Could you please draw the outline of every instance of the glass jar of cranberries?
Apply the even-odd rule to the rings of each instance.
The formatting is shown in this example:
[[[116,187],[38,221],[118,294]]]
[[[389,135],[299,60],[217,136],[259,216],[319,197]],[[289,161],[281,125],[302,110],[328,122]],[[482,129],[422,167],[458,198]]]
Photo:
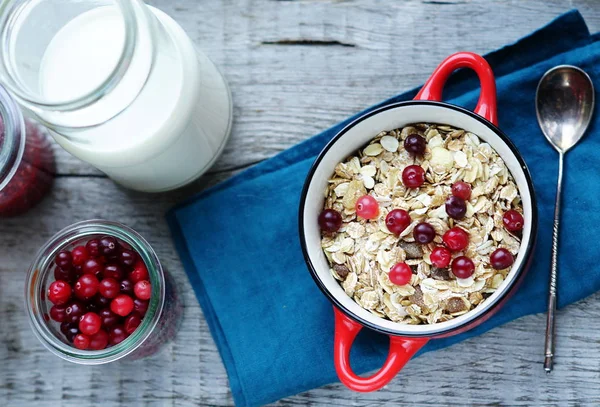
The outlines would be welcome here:
[[[25,212],[38,203],[50,190],[53,183],[55,168],[55,162],[49,139],[38,125],[23,118],[22,114],[15,102],[1,86],[0,89],[0,217],[16,216]]]
[[[26,305],[32,327],[39,340],[51,351],[64,359],[81,364],[99,364],[111,362],[126,357],[139,358],[154,354],[175,334],[183,311],[172,280],[162,266],[155,252],[146,240],[131,228],[119,223],[102,220],[92,220],[75,224],[59,232],[39,250],[27,276],[26,291]]]

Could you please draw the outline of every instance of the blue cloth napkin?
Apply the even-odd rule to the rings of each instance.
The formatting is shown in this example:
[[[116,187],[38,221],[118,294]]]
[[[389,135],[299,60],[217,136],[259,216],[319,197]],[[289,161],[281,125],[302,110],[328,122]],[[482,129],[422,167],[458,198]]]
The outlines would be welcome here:
[[[314,283],[303,260],[297,230],[297,216],[301,189],[307,173],[315,157],[329,139],[361,113],[206,191],[171,210],[167,216],[177,248],[226,367],[235,403],[239,406],[257,406],[338,380],[333,364],[333,311],[331,305]],[[551,228],[557,169],[557,155],[544,139],[536,122],[534,99],[537,82],[546,70],[557,64],[572,64],[585,68],[596,85],[600,68],[600,44],[597,36],[590,36],[584,21],[578,11],[571,11],[518,42],[487,55],[497,78],[499,125],[513,140],[523,155],[532,173],[539,203],[540,231],[534,263],[521,288],[502,310],[485,323],[467,333],[429,342],[420,353],[445,347],[527,314],[545,311],[551,241]],[[600,115],[596,115],[586,138],[567,157],[561,242],[559,307],[574,302],[600,289],[600,274],[587,272],[596,266],[596,250],[581,250],[581,244],[600,234],[600,185],[596,169],[599,163],[600,140],[595,133]],[[380,368],[387,354],[388,342],[385,336],[364,329],[352,349],[352,366],[358,374]],[[477,101],[479,85],[473,72],[461,71],[453,75],[443,94],[450,103],[472,108]],[[411,90],[366,110],[415,97],[416,90]],[[568,227],[579,224],[584,218],[586,227]]]

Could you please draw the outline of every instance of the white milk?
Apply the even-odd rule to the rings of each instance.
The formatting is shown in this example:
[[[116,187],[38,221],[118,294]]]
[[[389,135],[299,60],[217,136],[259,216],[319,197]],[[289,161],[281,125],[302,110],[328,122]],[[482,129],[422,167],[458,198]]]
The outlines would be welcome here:
[[[148,64],[134,62],[151,57],[150,39],[136,47],[137,54],[122,80],[107,96],[92,108],[68,119],[65,129],[57,129],[54,135],[58,143],[73,155],[95,166],[119,183],[131,189],[154,192],[172,189],[189,183],[206,171],[222,151],[231,127],[231,97],[224,79],[209,59],[197,51],[190,39],[176,22],[159,10],[149,7],[164,27],[157,30],[160,34],[155,44],[155,60],[148,76]],[[44,54],[40,70],[40,85],[42,93],[49,100],[70,100],[89,93],[104,81],[117,64],[125,38],[123,20],[115,7],[108,6],[98,8],[80,15],[63,27],[51,40]],[[123,100],[134,100],[128,106],[117,109],[120,113],[114,117],[114,111]]]

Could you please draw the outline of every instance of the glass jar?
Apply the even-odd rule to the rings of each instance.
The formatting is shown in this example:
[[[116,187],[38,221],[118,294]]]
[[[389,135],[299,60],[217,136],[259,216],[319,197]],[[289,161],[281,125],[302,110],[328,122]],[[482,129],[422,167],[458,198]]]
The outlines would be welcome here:
[[[25,304],[31,326],[38,339],[53,353],[68,361],[88,365],[108,363],[123,358],[136,359],[155,354],[166,343],[175,336],[182,314],[183,309],[173,281],[163,268],[155,252],[147,241],[139,234],[132,229],[122,224],[103,220],[90,220],[71,225],[56,234],[38,251],[27,275],[25,291]],[[60,323],[54,321],[49,317],[52,304],[47,298],[48,287],[55,279],[53,272],[56,268],[54,261],[57,253],[63,250],[70,250],[91,240],[103,236],[113,236],[124,247],[130,246],[139,256],[146,266],[151,284],[151,296],[147,303],[147,310],[139,326],[126,339],[119,343],[101,350],[81,350],[74,347],[61,331]]]
[[[163,12],[138,0],[6,0],[0,4],[0,80],[24,108],[49,129],[58,143],[71,154],[93,165],[125,187],[146,192],[160,192],[180,187],[195,180],[207,170],[220,154],[230,133],[232,117],[231,95],[225,80],[212,62],[196,49],[190,38],[177,23]]]
[[[15,102],[4,89],[0,87],[0,217],[16,216],[25,212],[41,201],[50,190],[53,183],[55,168],[54,157],[50,143],[40,127],[34,123],[24,119],[20,110]]]

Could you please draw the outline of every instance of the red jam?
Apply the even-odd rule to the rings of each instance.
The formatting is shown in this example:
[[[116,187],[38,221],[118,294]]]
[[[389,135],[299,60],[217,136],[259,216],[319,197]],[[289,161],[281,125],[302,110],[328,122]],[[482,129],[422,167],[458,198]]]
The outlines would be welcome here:
[[[55,168],[55,162],[50,142],[37,125],[26,120],[26,139],[25,148],[22,159],[15,174],[9,182],[0,192],[0,217],[14,216],[24,213],[41,201],[50,190],[53,183]],[[3,123],[0,122],[0,146],[5,136]]]

